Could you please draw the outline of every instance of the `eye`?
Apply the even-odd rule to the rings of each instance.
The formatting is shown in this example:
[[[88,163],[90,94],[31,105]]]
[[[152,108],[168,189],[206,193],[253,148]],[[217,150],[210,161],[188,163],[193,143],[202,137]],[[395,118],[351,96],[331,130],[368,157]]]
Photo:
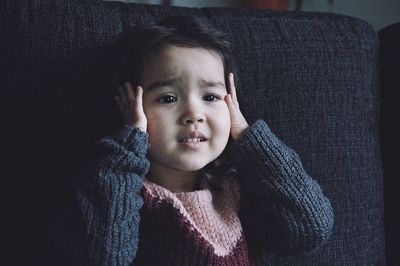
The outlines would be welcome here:
[[[157,102],[162,103],[171,103],[176,102],[176,97],[171,95],[166,95],[164,96],[163,96],[157,99]]]
[[[219,100],[221,100],[221,97],[217,95],[214,95],[210,94],[212,95],[207,95],[203,97],[204,100],[212,102]]]

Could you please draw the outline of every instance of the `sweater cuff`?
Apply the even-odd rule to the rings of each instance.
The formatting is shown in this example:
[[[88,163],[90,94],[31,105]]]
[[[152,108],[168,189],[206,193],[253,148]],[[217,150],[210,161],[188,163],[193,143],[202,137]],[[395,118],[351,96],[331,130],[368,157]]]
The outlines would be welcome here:
[[[124,125],[115,132],[113,133],[112,138],[119,144],[123,146],[129,151],[134,151],[136,154],[141,155],[145,155],[148,149],[148,133],[143,131],[139,128],[127,125]]]
[[[234,165],[238,165],[238,171],[245,173],[244,178],[240,178],[240,182],[246,190],[254,195],[266,196],[270,189],[274,190],[278,184],[278,186],[291,181],[287,180],[294,176],[300,175],[293,175],[293,171],[302,171],[302,167],[298,160],[293,160],[293,150],[285,145],[277,136],[275,136],[267,124],[264,120],[259,119],[254,124],[250,126],[242,137],[231,145],[229,155]]]

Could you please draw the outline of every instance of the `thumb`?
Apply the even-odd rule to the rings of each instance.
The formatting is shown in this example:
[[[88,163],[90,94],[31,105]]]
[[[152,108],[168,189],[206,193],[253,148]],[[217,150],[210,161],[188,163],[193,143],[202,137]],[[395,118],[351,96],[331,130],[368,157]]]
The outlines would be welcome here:
[[[235,115],[235,113],[236,107],[232,98],[232,95],[231,94],[227,94],[224,99],[227,104],[230,115],[231,120],[232,122]]]
[[[135,112],[137,116],[137,121],[136,126],[141,127],[145,129],[147,129],[147,119],[144,111],[143,104],[143,87],[139,85],[136,88],[136,96],[135,98],[136,102],[134,106],[135,106]]]
[[[139,114],[144,114],[143,103],[143,89],[139,84],[136,88],[136,95],[135,100],[136,98],[136,105],[135,103],[136,108],[136,112]]]

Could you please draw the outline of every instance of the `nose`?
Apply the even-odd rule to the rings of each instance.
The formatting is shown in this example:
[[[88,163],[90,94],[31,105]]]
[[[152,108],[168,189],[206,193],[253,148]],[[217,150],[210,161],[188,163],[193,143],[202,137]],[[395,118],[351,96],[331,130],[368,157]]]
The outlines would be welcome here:
[[[189,124],[200,123],[204,122],[205,120],[202,115],[196,114],[192,114],[194,115],[186,116],[184,117],[182,121],[185,125]]]
[[[206,117],[203,110],[200,105],[201,104],[195,103],[191,102],[189,102],[185,105],[183,114],[181,117],[181,123],[185,125],[197,123],[203,123],[206,121]]]

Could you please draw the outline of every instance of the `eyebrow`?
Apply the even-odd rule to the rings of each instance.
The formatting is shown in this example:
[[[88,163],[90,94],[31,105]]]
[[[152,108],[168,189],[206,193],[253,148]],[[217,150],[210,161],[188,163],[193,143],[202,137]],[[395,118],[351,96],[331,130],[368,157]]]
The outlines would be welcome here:
[[[158,89],[159,87],[171,85],[177,82],[177,78],[172,77],[174,78],[169,78],[157,81],[154,82],[149,85],[147,89],[148,92]],[[223,82],[217,81],[209,81],[202,79],[200,81],[202,85],[200,86],[203,87],[220,87],[224,89],[226,89],[225,85]]]
[[[209,81],[202,79],[201,78],[201,83],[206,85],[201,87],[221,87],[225,89],[226,88],[224,83],[219,81]]]
[[[152,83],[148,86],[147,91],[149,91],[149,92],[163,86],[165,86],[173,84],[176,82],[177,78],[169,78],[167,79],[156,81]]]

